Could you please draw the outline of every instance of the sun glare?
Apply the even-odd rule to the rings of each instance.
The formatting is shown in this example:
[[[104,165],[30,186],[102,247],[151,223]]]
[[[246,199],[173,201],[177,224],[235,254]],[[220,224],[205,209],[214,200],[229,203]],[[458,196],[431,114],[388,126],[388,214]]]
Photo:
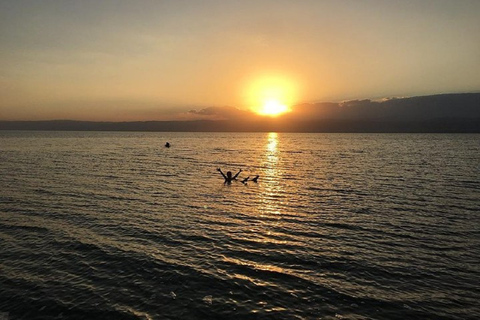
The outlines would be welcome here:
[[[290,110],[287,106],[276,100],[272,99],[265,101],[263,105],[257,112],[258,113],[262,115],[275,116],[288,112]]]
[[[247,102],[251,109],[251,110],[260,115],[274,117],[276,117],[291,111],[290,106],[295,102],[296,89],[293,81],[283,76],[265,76],[261,77],[258,77],[250,83],[247,93]]]

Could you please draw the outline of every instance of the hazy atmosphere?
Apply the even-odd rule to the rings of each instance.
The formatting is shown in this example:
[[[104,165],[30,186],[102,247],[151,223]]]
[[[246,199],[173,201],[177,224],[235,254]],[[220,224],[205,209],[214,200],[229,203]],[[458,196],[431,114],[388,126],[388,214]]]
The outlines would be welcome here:
[[[246,111],[274,115],[289,111],[295,116],[295,106],[329,101],[334,102],[355,99],[376,99],[452,93],[478,92],[480,88],[480,1],[266,1],[2,1],[0,8],[0,120],[42,120],[65,119],[100,121],[165,120],[201,119],[215,108],[231,107],[233,112]]]
[[[480,227],[480,0],[4,0],[0,2],[0,320],[90,319],[95,320],[210,320],[214,319],[309,320],[406,320],[480,320],[479,263]]]

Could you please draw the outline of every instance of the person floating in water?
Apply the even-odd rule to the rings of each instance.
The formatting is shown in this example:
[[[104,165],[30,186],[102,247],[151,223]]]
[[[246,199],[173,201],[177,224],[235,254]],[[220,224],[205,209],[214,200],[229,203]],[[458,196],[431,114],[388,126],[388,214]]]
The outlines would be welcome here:
[[[168,142],[166,142],[165,145],[165,147],[169,148],[170,147],[170,143]]]
[[[232,178],[232,172],[230,171],[227,172],[226,175],[222,172],[220,168],[217,168],[217,172],[218,170],[222,175],[225,180],[224,184],[231,184],[232,181],[236,179],[242,170],[241,168]]]
[[[250,177],[249,175],[248,177],[242,180],[241,183],[246,184]]]
[[[257,183],[257,181],[259,177],[259,175],[256,175],[255,177],[250,180],[253,181],[255,183]]]

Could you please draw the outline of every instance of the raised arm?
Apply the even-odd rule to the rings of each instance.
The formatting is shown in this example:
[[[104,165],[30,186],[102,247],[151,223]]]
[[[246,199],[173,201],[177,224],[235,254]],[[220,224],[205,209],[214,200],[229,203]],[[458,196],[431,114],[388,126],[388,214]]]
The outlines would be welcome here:
[[[218,170],[224,178],[226,181],[227,179],[227,178],[223,172],[222,172],[220,168],[217,168],[217,172]]]
[[[239,174],[240,174],[241,171],[242,173],[242,169],[240,169],[234,176],[232,179],[236,179]]]

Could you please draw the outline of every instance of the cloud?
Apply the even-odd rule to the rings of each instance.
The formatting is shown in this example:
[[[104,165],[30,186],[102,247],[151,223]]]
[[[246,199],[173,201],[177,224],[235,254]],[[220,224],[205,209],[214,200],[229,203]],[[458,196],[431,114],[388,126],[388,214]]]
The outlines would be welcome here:
[[[355,99],[357,100],[348,100],[340,103],[339,106],[344,107],[367,107],[377,103],[378,102],[373,102],[373,101],[369,99],[365,99],[361,100]]]
[[[178,114],[180,119],[184,120],[230,120],[251,118],[256,116],[253,112],[249,111],[245,111],[234,107],[225,106],[223,107],[209,107],[198,110],[191,110],[185,113]]]

